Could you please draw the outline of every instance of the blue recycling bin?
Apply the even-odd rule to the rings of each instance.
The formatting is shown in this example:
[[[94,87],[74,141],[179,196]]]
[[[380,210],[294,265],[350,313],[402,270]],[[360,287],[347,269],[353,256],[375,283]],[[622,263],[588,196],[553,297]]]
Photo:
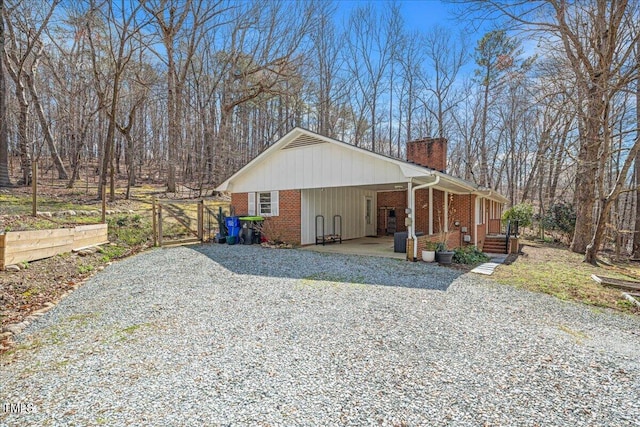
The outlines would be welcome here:
[[[232,236],[237,238],[239,236],[240,228],[240,221],[238,216],[230,216],[225,218],[225,224],[228,230],[229,236]]]

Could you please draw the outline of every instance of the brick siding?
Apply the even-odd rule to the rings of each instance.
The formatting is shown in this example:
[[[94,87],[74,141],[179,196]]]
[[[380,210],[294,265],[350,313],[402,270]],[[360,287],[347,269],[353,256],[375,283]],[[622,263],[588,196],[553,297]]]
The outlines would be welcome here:
[[[300,245],[301,241],[301,190],[281,190],[279,193],[279,216],[269,217],[265,219],[267,233],[266,237],[271,240],[277,240],[296,245]]]
[[[248,193],[231,193],[231,209],[232,215],[248,215]]]
[[[278,216],[266,217],[263,226],[263,233],[266,238],[270,240],[276,240],[297,245],[301,243],[301,190],[280,190],[279,195]],[[231,204],[234,214],[242,216],[248,214],[248,193],[232,193],[231,198]]]

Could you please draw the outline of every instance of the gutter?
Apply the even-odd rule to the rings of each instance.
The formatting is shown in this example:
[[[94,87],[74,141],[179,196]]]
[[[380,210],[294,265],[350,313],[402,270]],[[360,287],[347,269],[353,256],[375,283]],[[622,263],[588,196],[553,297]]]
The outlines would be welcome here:
[[[415,207],[415,196],[416,190],[430,187],[434,186],[439,183],[440,179],[440,175],[435,175],[435,181],[428,183],[424,184],[411,188],[411,197],[410,204],[412,224],[411,225],[411,232],[410,237],[414,240],[413,251],[413,259],[415,260],[417,257],[417,239],[415,227],[415,219],[416,214]]]

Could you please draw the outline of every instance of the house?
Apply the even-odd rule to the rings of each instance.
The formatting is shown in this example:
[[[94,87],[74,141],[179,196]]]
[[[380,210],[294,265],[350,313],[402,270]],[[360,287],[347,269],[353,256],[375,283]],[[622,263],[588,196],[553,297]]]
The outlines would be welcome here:
[[[378,235],[407,232],[407,259],[414,259],[428,241],[436,241],[446,234],[449,247],[475,245],[482,249],[488,243],[489,235],[500,233],[500,218],[507,199],[500,194],[447,174],[447,140],[442,138],[428,138],[407,143],[407,161],[392,158],[296,127],[218,186],[217,190],[231,193],[231,206],[237,214],[259,215],[265,217],[265,228],[269,237],[298,245],[316,244],[317,226],[320,214],[325,221],[325,233],[340,233],[343,240]],[[340,214],[339,230],[333,230],[333,217]]]

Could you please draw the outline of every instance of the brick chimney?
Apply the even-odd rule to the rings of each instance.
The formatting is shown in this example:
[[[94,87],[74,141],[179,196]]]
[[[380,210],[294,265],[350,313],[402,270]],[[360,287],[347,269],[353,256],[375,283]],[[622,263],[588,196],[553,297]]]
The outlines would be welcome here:
[[[447,138],[425,138],[420,140],[408,141],[406,150],[407,156],[407,161],[442,172],[446,172],[447,162]]]

